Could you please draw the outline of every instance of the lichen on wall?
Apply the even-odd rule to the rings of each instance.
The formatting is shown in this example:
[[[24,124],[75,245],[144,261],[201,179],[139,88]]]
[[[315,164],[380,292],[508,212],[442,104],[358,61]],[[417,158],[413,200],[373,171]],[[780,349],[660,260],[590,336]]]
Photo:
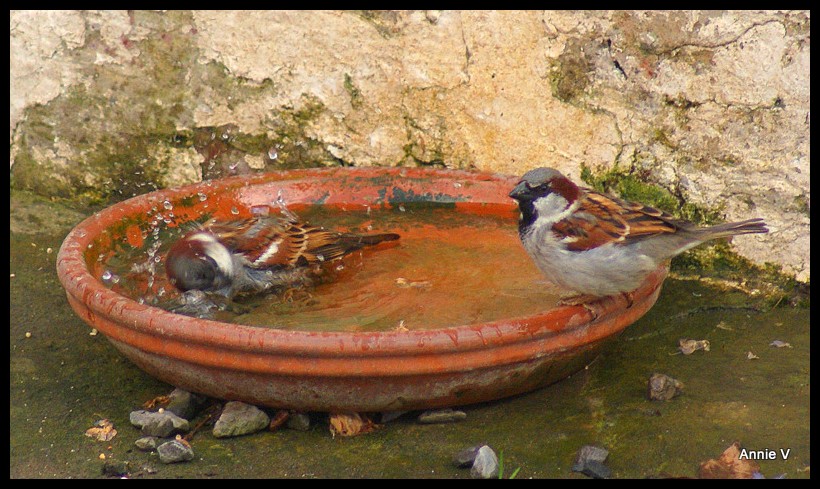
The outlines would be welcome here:
[[[595,176],[615,172],[669,192],[682,216],[695,207],[720,219],[735,220],[753,215],[765,218],[773,232],[733,242],[734,249],[758,263],[773,262],[806,281],[809,277],[810,181],[810,11],[11,11],[10,16],[10,162],[13,186],[48,196],[58,196],[103,204],[159,188],[237,173],[315,166],[435,166],[519,174],[539,165],[550,165],[579,180],[582,166]]]

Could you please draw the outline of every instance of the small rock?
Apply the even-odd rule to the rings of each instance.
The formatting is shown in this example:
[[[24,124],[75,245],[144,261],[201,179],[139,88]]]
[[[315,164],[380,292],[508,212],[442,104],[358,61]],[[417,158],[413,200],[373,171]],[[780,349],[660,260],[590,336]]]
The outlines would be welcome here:
[[[154,436],[147,436],[139,438],[135,441],[135,445],[139,450],[144,451],[151,451],[156,449],[159,443],[160,439]]]
[[[456,453],[453,458],[453,462],[456,467],[463,468],[470,467],[472,466],[479,451],[481,447],[487,445],[484,443],[480,444],[463,449]]]
[[[264,412],[255,406],[236,401],[232,401],[225,404],[223,411],[213,428],[213,435],[218,438],[237,436],[252,433],[263,430],[269,426],[270,420],[269,416]]]
[[[103,465],[102,470],[102,474],[105,476],[111,476],[120,477],[127,476],[130,470],[129,462],[125,461],[110,460],[106,460]]]
[[[142,434],[147,436],[166,437],[176,432],[186,432],[190,430],[190,426],[188,421],[169,411],[163,410],[156,412],[151,412],[143,410],[138,410],[130,413],[129,419],[132,424],[141,429]]]
[[[190,392],[177,388],[169,394],[170,402],[165,408],[166,411],[169,411],[184,419],[193,419],[208,400],[206,396]]]
[[[157,447],[157,451],[160,461],[167,464],[188,461],[192,460],[194,457],[194,453],[190,445],[182,439],[175,439],[162,444]]]
[[[575,472],[579,472],[590,477],[597,478],[609,478],[611,474],[611,470],[604,463],[609,453],[606,449],[600,447],[589,445],[585,445],[579,451],[571,470]]]
[[[380,417],[380,421],[382,424],[390,422],[395,420],[404,415],[408,411],[388,411],[386,412],[382,412]]]
[[[660,400],[667,401],[678,395],[683,390],[683,383],[664,374],[655,373],[650,376],[648,383],[648,398],[651,400]]]
[[[499,469],[498,459],[494,451],[488,445],[482,445],[476,453],[475,459],[471,468],[471,477],[475,479],[492,479],[498,477]]]
[[[419,415],[418,420],[421,423],[427,424],[440,423],[445,423],[461,421],[467,418],[467,414],[462,411],[445,408],[447,409],[425,411]]]
[[[286,426],[290,429],[301,431],[308,431],[311,426],[311,420],[309,415],[305,413],[292,413],[286,422]]]

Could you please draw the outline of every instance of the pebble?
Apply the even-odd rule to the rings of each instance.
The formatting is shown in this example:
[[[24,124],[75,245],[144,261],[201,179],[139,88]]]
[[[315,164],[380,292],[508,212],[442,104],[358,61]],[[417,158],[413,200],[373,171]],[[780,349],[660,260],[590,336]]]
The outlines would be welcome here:
[[[213,433],[215,437],[220,438],[238,436],[252,433],[260,431],[268,427],[270,422],[269,416],[264,412],[255,406],[237,401],[232,401],[225,404],[222,413],[216,422],[213,429]]]
[[[498,459],[494,451],[487,445],[481,446],[476,454],[470,473],[472,478],[477,479],[492,479],[498,477],[499,469]]]
[[[680,394],[683,388],[683,383],[664,374],[655,373],[650,376],[647,389],[647,395],[650,400],[660,400],[667,401]]]
[[[177,388],[169,394],[170,402],[165,408],[166,411],[170,411],[182,418],[187,419],[192,419],[196,416],[203,406],[209,399],[205,396],[194,393],[178,388]]]
[[[159,443],[160,438],[153,436],[147,436],[139,438],[135,441],[135,445],[139,450],[144,451],[151,451],[156,449]]]
[[[611,470],[604,463],[609,453],[607,449],[591,445],[585,445],[579,451],[571,470],[575,472],[579,472],[590,477],[597,478],[609,478],[611,475]]]
[[[408,411],[387,411],[385,412],[381,412],[380,421],[382,424],[387,423],[393,421],[397,419]]]
[[[419,415],[418,420],[421,423],[427,424],[440,423],[445,423],[461,421],[467,418],[467,414],[462,411],[445,408],[447,409],[425,411]]]
[[[152,412],[144,410],[138,410],[130,413],[129,419],[132,424],[141,429],[142,434],[147,436],[166,437],[176,432],[186,432],[190,430],[190,426],[188,421],[169,411],[163,410],[156,412]]]
[[[456,467],[462,468],[471,467],[473,464],[480,448],[486,445],[485,442],[477,445],[465,448],[456,453],[453,458],[453,462]]]
[[[311,423],[310,416],[305,413],[292,413],[286,422],[286,426],[290,429],[301,431],[307,431],[311,428]]]
[[[162,444],[157,447],[157,451],[160,461],[167,464],[188,461],[192,460],[194,457],[194,453],[190,445],[183,441],[178,439],[175,439]]]

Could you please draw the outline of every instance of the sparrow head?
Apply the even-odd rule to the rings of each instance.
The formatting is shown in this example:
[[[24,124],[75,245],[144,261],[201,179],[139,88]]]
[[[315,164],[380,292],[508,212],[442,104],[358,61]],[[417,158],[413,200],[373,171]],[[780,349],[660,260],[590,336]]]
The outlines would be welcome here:
[[[529,227],[539,218],[547,219],[551,222],[555,222],[561,219],[563,214],[568,212],[568,208],[580,198],[581,190],[561,173],[552,168],[540,167],[527,172],[509,194],[510,197],[518,201],[521,217],[519,228],[522,232]]]
[[[176,242],[169,251],[165,263],[166,273],[171,283],[181,291],[195,290],[208,291],[217,291],[230,285],[234,272],[234,262],[230,251],[208,231],[199,230],[191,233]]]

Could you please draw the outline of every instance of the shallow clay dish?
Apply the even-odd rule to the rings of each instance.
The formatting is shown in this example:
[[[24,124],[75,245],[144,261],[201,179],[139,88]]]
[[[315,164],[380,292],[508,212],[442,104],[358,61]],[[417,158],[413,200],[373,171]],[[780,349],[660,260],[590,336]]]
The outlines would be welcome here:
[[[72,307],[82,319],[105,335],[117,349],[146,372],[170,384],[214,397],[306,411],[386,411],[433,408],[487,401],[525,392],[557,381],[584,367],[598,355],[602,346],[647,312],[656,300],[667,269],[660,268],[634,293],[631,307],[621,298],[604,299],[586,307],[548,305],[539,314],[437,329],[371,332],[321,331],[288,331],[192,318],[144,304],[110,289],[101,279],[104,271],[99,259],[120,242],[141,248],[152,227],[151,214],[164,206],[173,208],[173,226],[197,219],[206,213],[218,218],[233,219],[252,215],[284,193],[289,204],[365,207],[385,207],[427,202],[451,205],[454,212],[484,213],[509,217],[511,226],[516,226],[517,208],[507,194],[517,181],[516,177],[457,171],[390,168],[341,168],[317,170],[298,170],[219,180],[142,195],[109,207],[80,223],[66,238],[58,255],[57,270]]]

